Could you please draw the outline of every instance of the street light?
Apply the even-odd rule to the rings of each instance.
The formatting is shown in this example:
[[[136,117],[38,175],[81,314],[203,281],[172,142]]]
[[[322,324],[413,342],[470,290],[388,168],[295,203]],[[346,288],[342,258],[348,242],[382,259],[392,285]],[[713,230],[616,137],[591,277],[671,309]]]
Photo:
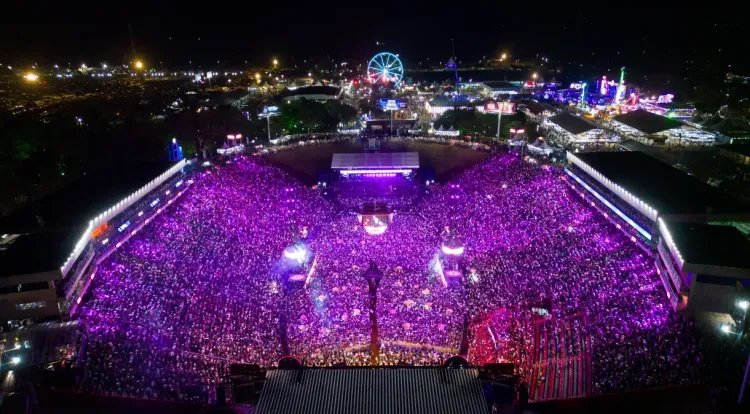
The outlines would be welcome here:
[[[143,67],[143,63],[139,60],[135,62],[135,65],[136,69],[142,69]]]
[[[501,60],[505,60],[507,58],[507,54],[505,53],[504,52],[501,56]]]
[[[538,75],[536,74],[538,73],[533,73],[532,76],[533,79],[536,79]]]
[[[278,60],[277,59],[273,59],[273,64],[275,68],[278,64]]]

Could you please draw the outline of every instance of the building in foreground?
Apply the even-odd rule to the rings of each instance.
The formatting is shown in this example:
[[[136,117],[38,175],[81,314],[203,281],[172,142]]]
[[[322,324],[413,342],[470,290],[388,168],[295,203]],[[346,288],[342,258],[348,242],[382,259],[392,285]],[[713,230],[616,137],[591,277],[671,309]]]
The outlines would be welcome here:
[[[474,368],[462,369],[393,367],[379,368],[362,368],[279,370],[268,371],[256,410],[256,414],[335,413],[386,413],[483,414],[489,412],[478,370]]]
[[[569,164],[565,169],[566,179],[582,196],[642,247],[656,258],[656,266],[667,296],[673,307],[694,312],[713,312],[730,309],[742,287],[750,286],[750,246],[736,227],[710,225],[717,222],[750,222],[750,205],[688,175],[641,152],[606,152],[575,154],[569,152],[567,156]]]
[[[97,265],[148,222],[188,187],[183,171],[188,161],[184,160],[175,163],[149,163],[127,168],[115,167],[88,175],[64,190],[46,197],[33,205],[2,218],[0,225],[0,323],[13,327],[26,320],[66,319],[75,311],[91,280],[95,277]]]

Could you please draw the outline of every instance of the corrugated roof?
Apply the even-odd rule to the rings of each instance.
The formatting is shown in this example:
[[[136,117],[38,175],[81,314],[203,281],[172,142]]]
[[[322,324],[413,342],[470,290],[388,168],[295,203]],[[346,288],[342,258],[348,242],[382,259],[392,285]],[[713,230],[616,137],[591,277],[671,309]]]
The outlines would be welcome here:
[[[597,126],[577,116],[566,113],[562,113],[551,117],[548,120],[558,125],[571,134],[576,135],[598,128]]]
[[[648,112],[644,110],[638,110],[613,117],[613,120],[631,127],[646,134],[653,134],[667,130],[680,127],[682,124],[678,121]]]
[[[668,225],[669,231],[673,238],[674,242],[684,259],[686,263],[690,263],[742,269],[750,269],[750,243],[737,228],[731,226],[713,225],[697,223],[670,222]]]
[[[305,413],[326,414],[330,413],[383,414],[443,414],[483,414],[488,412],[477,370],[472,369],[412,368],[352,368],[348,369],[304,369],[297,383],[299,372],[292,370],[277,370],[269,372],[257,406],[256,414],[288,414]]]
[[[419,157],[417,152],[402,152],[400,153],[339,153],[333,154],[331,169],[414,169],[419,168]]]
[[[658,211],[660,216],[677,215],[686,215],[705,216],[709,211],[717,215],[736,215],[744,217],[750,215],[750,205],[646,154],[638,151],[627,151],[625,152],[596,152],[575,154],[580,160]]]

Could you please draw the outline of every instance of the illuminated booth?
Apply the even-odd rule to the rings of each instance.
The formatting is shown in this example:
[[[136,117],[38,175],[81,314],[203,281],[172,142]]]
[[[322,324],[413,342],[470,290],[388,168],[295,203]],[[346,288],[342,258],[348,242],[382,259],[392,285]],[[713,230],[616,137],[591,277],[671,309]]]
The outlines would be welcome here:
[[[383,203],[363,203],[359,208],[357,212],[357,217],[359,222],[368,234],[373,235],[380,235],[384,233],[393,220],[394,213],[391,205]]]

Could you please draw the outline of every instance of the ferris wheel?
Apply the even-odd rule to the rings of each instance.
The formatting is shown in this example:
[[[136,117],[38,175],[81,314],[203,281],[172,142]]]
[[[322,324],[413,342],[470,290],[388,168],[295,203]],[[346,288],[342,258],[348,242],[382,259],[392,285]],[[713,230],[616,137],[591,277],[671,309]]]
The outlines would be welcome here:
[[[398,56],[388,52],[384,52],[376,55],[369,61],[367,71],[367,78],[372,83],[384,83],[382,84],[392,83],[396,86],[402,81],[403,75],[403,66]]]

